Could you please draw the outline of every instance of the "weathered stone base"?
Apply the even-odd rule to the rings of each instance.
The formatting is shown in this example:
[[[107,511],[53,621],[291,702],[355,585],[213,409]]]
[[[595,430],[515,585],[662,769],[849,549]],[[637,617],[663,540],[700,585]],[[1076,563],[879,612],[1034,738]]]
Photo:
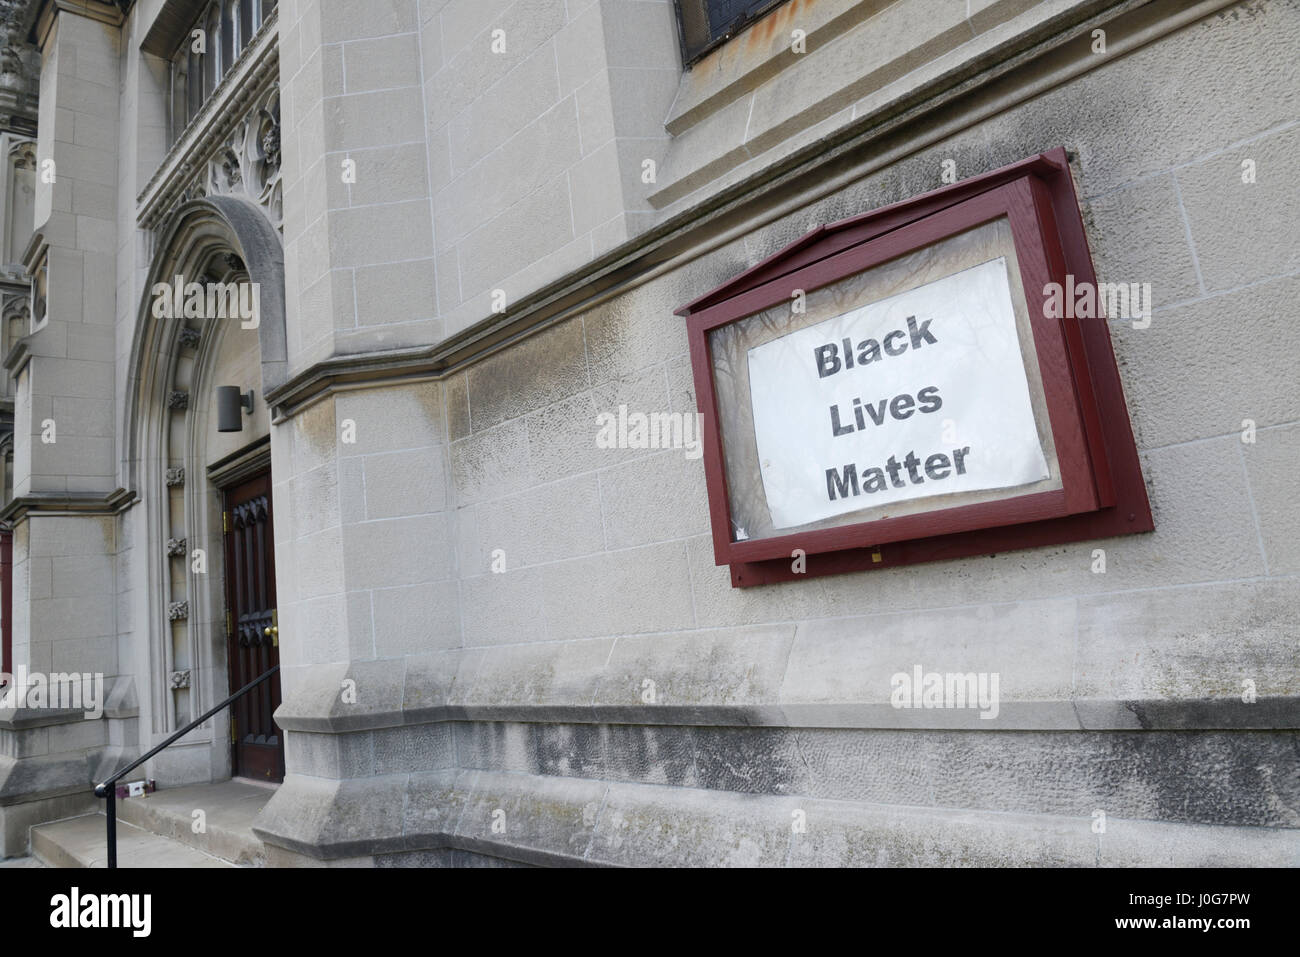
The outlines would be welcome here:
[[[377,779],[323,789],[302,779],[285,781],[256,830],[275,850],[267,855],[270,866],[496,866],[516,864],[575,866],[1085,866],[1300,866],[1300,829],[1212,827],[1106,818],[1101,834],[1095,818],[894,806],[789,796],[757,795],[528,775],[464,771],[391,780]],[[364,837],[355,831],[357,815],[371,808],[381,811],[399,787],[405,787],[408,803],[396,830],[370,829]]]
[[[482,866],[506,864],[584,866],[1300,866],[1300,781],[1294,773],[1295,732],[998,732],[599,725],[455,721],[337,734],[309,734],[312,756],[329,756],[328,777],[292,772],[261,814],[254,831],[267,843],[271,866]],[[355,761],[380,749],[409,759],[380,766]],[[422,759],[453,760],[460,766],[422,770]]]

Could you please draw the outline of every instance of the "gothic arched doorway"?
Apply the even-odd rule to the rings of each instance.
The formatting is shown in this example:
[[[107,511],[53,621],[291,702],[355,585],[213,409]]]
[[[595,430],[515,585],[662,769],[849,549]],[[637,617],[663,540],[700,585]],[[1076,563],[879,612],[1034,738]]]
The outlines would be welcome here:
[[[283,379],[285,364],[283,251],[278,233],[256,205],[233,196],[218,196],[186,202],[159,235],[131,353],[129,395],[124,426],[126,466],[143,505],[134,518],[134,539],[147,545],[148,583],[143,619],[136,627],[136,675],[147,675],[148,693],[140,695],[144,731],[159,741],[278,663],[269,409],[262,396]],[[277,675],[154,760],[164,786],[237,775],[277,781],[284,775],[283,738],[272,717],[280,698]]]

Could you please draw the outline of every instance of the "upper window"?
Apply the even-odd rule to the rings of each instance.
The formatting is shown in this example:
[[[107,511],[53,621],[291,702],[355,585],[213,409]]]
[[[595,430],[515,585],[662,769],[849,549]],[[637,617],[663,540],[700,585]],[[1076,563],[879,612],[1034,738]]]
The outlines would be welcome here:
[[[784,0],[677,0],[676,4],[683,50],[683,64],[689,66]]]
[[[171,140],[175,141],[199,112],[204,104],[237,61],[244,48],[276,7],[276,0],[212,0],[197,17],[171,58]]]

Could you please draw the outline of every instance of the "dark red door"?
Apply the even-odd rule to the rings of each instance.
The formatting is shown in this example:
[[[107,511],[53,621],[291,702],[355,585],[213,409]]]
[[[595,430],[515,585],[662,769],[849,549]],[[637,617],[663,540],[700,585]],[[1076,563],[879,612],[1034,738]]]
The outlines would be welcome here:
[[[230,690],[232,694],[279,663],[270,478],[268,473],[227,489],[224,494],[225,553]],[[271,718],[280,701],[280,683],[278,674],[240,698],[232,707],[233,771],[234,775],[272,781],[284,780],[283,734]]]

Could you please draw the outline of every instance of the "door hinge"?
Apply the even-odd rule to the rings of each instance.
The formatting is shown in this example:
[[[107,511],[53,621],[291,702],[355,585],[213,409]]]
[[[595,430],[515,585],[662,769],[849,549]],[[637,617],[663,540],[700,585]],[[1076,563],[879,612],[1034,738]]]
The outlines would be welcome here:
[[[223,511],[222,515],[223,533],[229,533],[230,529],[230,511]]]
[[[231,740],[232,744],[237,743],[237,722],[233,715],[231,716],[230,725]]]

